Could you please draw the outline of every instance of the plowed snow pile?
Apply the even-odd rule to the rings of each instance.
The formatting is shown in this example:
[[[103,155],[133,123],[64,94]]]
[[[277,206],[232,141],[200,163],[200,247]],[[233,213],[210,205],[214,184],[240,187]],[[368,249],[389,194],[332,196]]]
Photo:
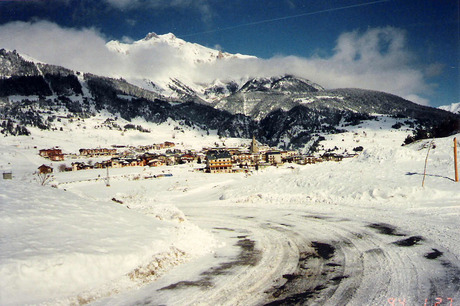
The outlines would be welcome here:
[[[208,253],[213,245],[213,237],[183,219],[171,218],[171,209],[162,209],[152,216],[147,216],[115,203],[92,201],[77,196],[69,192],[48,187],[42,187],[35,183],[12,181],[0,181],[0,242],[1,246],[0,261],[0,305],[38,303],[47,302],[68,304],[74,302],[84,303],[100,296],[106,296],[118,291],[122,288],[133,288],[158,277],[171,267],[196,256]],[[193,245],[183,241],[194,241]],[[177,209],[176,214],[181,215]]]

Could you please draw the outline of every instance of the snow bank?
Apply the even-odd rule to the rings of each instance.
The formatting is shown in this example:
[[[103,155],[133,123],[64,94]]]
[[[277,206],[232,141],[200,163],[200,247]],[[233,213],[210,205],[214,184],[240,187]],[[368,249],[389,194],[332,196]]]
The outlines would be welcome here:
[[[1,181],[0,186],[1,205],[0,210],[0,241],[1,245],[0,264],[0,285],[1,289],[0,304],[4,305],[48,302],[59,301],[64,303],[90,301],[96,297],[109,295],[124,288],[133,288],[158,277],[169,268],[193,257],[209,253],[214,243],[212,236],[187,222],[163,221],[142,214],[115,203],[97,202],[82,198],[65,191],[23,182],[17,181]],[[165,216],[164,211],[156,215]],[[181,212],[176,209],[176,214],[180,216]]]
[[[387,205],[405,207],[417,207],[422,206],[439,207],[452,205],[460,203],[460,184],[453,181],[453,162],[452,137],[437,139],[433,143],[435,148],[430,150],[424,188],[422,184],[424,165],[430,140],[420,141],[407,146],[388,144],[384,139],[380,138],[381,144],[366,143],[362,138],[359,144],[364,146],[364,151],[355,158],[345,159],[341,162],[328,162],[289,169],[273,169],[269,171],[261,172],[247,180],[244,184],[237,184],[222,191],[222,199],[236,200],[237,203],[257,203],[261,205],[272,204],[279,206],[292,204],[333,203],[340,205],[344,203],[355,206],[375,207],[375,205]],[[347,143],[336,139],[329,142],[337,144]],[[335,135],[336,138],[347,137],[343,135]]]
[[[160,220],[167,220],[171,221],[182,222],[186,221],[186,218],[183,212],[181,211],[175,206],[171,204],[165,203],[160,204],[151,197],[147,197],[145,192],[141,193],[137,192],[137,193],[126,194],[122,193],[117,193],[117,198],[130,208],[143,213],[145,215],[152,216]]]

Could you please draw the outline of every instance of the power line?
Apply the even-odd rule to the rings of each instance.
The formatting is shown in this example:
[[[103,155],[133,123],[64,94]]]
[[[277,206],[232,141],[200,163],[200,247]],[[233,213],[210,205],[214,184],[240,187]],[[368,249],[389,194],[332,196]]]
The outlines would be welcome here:
[[[388,2],[392,0],[380,0],[364,3],[334,8],[299,14],[287,16],[270,19],[246,23],[233,26],[226,27],[205,31],[188,34],[182,35],[177,35],[180,37],[188,37],[197,35],[213,33],[223,31],[235,29],[243,27],[257,25],[267,23],[284,20],[307,16],[324,13],[342,10],[359,7],[372,5],[380,3]]]

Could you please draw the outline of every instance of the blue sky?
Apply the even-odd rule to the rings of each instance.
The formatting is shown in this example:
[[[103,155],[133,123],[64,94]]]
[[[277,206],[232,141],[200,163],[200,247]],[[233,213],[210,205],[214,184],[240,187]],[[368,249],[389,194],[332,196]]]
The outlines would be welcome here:
[[[292,56],[310,61],[323,60],[324,65],[332,66],[338,63],[337,57],[344,55],[352,48],[350,61],[355,63],[361,57],[377,55],[381,66],[396,66],[385,70],[386,74],[399,73],[397,66],[403,66],[417,81],[410,80],[407,75],[395,77],[395,82],[400,82],[399,86],[413,86],[412,95],[408,92],[406,96],[414,96],[417,102],[434,106],[460,102],[460,76],[459,71],[460,53],[459,0],[302,0],[106,0],[96,1],[92,0],[12,1],[0,1],[0,30],[5,29],[12,32],[18,21],[34,24],[44,20],[73,33],[90,29],[106,41],[113,39],[128,41],[142,39],[149,31],[162,34],[171,32],[185,40],[232,53],[250,54],[264,59],[279,58]],[[17,48],[20,52],[22,45],[14,46],[6,36],[0,35],[0,47]],[[341,61],[340,69],[329,77],[336,77],[348,67],[357,71],[356,65],[345,65]],[[388,49],[400,40],[404,40],[397,52]],[[405,92],[394,83],[395,93]],[[386,84],[382,89],[391,88],[390,84]],[[373,65],[372,59],[365,64]],[[316,81],[314,74],[309,79]],[[372,89],[379,89],[376,83]],[[361,87],[359,83],[353,87]]]

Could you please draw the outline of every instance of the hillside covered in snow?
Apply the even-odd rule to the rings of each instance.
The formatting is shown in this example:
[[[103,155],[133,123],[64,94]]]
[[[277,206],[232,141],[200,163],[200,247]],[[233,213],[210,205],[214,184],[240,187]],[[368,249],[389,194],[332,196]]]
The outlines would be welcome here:
[[[453,104],[445,106],[438,107],[440,108],[440,109],[454,113],[459,114],[460,114],[460,103],[453,103]]]
[[[272,302],[290,303],[301,300],[323,304],[378,304],[392,298],[404,299],[408,303],[460,298],[458,230],[460,213],[459,183],[453,181],[452,137],[418,141],[401,147],[410,130],[407,126],[394,127],[405,120],[386,116],[379,116],[352,126],[341,126],[342,132],[335,134],[323,134],[324,139],[318,143],[318,152],[352,152],[357,146],[362,148],[358,156],[347,160],[306,165],[287,164],[250,173],[209,174],[192,171],[202,165],[194,163],[176,166],[146,167],[130,167],[110,170],[110,187],[106,186],[106,169],[54,173],[52,183],[41,187],[33,174],[41,163],[53,164],[56,170],[61,162],[49,162],[38,155],[38,148],[58,146],[67,152],[76,151],[80,146],[120,144],[143,144],[164,140],[176,131],[180,148],[196,148],[217,143],[231,147],[250,143],[249,139],[222,139],[215,134],[203,135],[192,129],[179,132],[171,125],[145,125],[155,131],[148,138],[139,130],[126,131],[123,136],[90,128],[86,118],[86,128],[67,133],[32,128],[30,136],[2,137],[0,163],[3,172],[12,172],[13,180],[0,180],[2,200],[1,219],[0,301],[4,305],[49,303],[54,304],[91,304],[100,305],[148,303],[152,302],[170,305],[203,303],[222,304],[264,304]],[[429,149],[425,180],[422,188],[424,163]],[[160,173],[170,173],[172,177],[150,178]]]

